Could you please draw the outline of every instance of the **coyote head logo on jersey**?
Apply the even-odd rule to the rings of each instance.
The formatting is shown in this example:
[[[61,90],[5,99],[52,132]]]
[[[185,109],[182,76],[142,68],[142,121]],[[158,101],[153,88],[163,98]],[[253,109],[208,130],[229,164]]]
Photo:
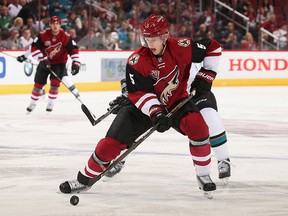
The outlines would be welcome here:
[[[172,91],[176,89],[178,87],[179,83],[178,77],[179,77],[180,72],[178,66],[176,65],[174,69],[165,77],[160,78],[154,85],[156,87],[158,84],[159,88],[161,88],[163,89],[159,98],[162,104],[163,103],[165,106],[168,101],[169,101],[169,97],[173,96],[172,95]]]
[[[47,53],[48,58],[53,59],[54,56],[59,52],[60,52],[62,46],[62,42],[60,42],[54,45],[52,45],[45,49],[46,55]]]

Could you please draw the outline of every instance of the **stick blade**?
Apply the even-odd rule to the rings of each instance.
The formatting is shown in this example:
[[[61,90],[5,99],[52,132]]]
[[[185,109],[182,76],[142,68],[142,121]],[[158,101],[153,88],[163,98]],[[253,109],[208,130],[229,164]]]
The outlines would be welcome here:
[[[81,104],[81,108],[84,113],[85,114],[92,125],[93,126],[95,126],[95,118],[93,113],[91,113],[89,109],[83,104]]]

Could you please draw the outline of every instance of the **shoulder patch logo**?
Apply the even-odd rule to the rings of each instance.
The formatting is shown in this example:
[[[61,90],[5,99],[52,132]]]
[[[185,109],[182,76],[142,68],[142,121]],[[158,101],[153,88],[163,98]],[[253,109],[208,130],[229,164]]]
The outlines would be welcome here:
[[[157,81],[158,80],[160,75],[160,71],[158,70],[152,70],[150,74],[150,76],[152,79]]]
[[[138,63],[140,56],[137,54],[136,54],[129,59],[129,63],[130,65],[134,65]]]
[[[187,39],[182,39],[178,40],[178,45],[184,47],[186,47],[190,45],[190,41]]]

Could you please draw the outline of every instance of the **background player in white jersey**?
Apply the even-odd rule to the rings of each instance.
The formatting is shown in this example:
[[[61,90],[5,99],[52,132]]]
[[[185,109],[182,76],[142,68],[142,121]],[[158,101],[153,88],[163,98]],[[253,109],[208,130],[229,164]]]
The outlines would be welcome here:
[[[118,156],[121,151],[129,147],[137,137],[146,131],[153,125],[157,125],[157,131],[164,132],[172,127],[182,134],[188,136],[190,151],[196,172],[199,188],[206,192],[215,190],[216,186],[211,179],[209,175],[210,171],[210,148],[208,128],[202,116],[192,100],[188,102],[182,107],[170,118],[166,117],[167,110],[171,110],[181,101],[188,97],[187,86],[192,62],[205,62],[199,78],[205,82],[211,87],[211,81],[216,77],[216,72],[210,67],[205,68],[205,65],[209,66],[211,61],[210,57],[221,56],[221,48],[218,42],[212,39],[208,39],[195,42],[188,38],[181,39],[177,38],[169,38],[168,23],[164,17],[159,15],[150,15],[141,27],[142,34],[143,46],[136,50],[128,59],[126,67],[126,77],[128,93],[128,97],[132,105],[124,106],[119,112],[108,131],[105,138],[101,139],[98,143],[93,154],[92,154],[83,170],[78,173],[77,180],[67,181],[60,185],[61,192],[66,193],[70,193],[83,190],[88,189],[95,183],[94,179],[109,166],[110,162]],[[123,122],[125,118],[125,127],[119,130],[119,128]]]
[[[45,31],[37,36],[34,40],[31,46],[31,53],[32,57],[41,60],[37,67],[35,76],[34,81],[34,85],[31,96],[31,101],[29,105],[26,110],[30,113],[34,110],[35,106],[41,95],[41,91],[47,82],[48,76],[50,76],[50,86],[48,98],[48,103],[46,109],[47,112],[51,112],[53,109],[54,103],[57,98],[58,94],[58,90],[60,85],[60,81],[66,73],[67,76],[66,65],[69,53],[72,60],[71,74],[75,75],[79,72],[80,68],[79,52],[75,41],[72,40],[70,36],[61,28],[61,21],[60,17],[56,16],[51,16],[49,24],[50,28]],[[27,57],[27,53],[16,58],[21,62],[25,61]],[[56,78],[51,71],[51,70],[58,76]]]

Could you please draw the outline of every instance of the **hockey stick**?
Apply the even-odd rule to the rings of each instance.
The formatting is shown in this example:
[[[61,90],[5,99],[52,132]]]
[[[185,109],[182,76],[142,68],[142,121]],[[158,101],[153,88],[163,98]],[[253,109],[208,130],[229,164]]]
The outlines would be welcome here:
[[[7,56],[17,59],[17,56],[12,55],[8,53],[4,52],[1,50],[0,51],[1,53]],[[23,62],[31,63],[31,64],[36,66],[39,65],[34,63],[30,60],[26,60]]]
[[[34,65],[35,66],[37,66],[37,64],[35,64],[29,59],[30,60],[25,60],[24,63],[24,71],[25,75],[29,77],[30,76],[32,75]],[[1,53],[10,57],[17,59],[17,57],[8,53],[4,52],[1,49],[0,51]]]
[[[81,108],[82,110],[89,120],[92,125],[93,126],[94,126],[100,122],[112,113],[115,109],[119,107],[120,105],[118,104],[114,106],[108,111],[97,119],[96,118],[83,103],[81,106]]]
[[[81,109],[84,105],[87,110],[88,113],[89,111],[89,115],[94,118],[96,118],[95,116],[87,107],[82,101],[78,96],[77,98],[77,95],[72,91],[70,89],[58,76],[50,67],[49,65],[47,68],[60,82],[70,91],[81,104]]]
[[[88,186],[91,186],[101,179],[102,177],[116,165],[120,162],[134,150],[144,141],[152,134],[156,131],[158,126],[159,126],[159,123],[158,123],[147,132],[138,139],[139,140],[134,141],[130,148],[129,148],[121,155],[106,168],[108,169],[106,169],[95,178],[91,179],[88,183]],[[196,90],[194,89],[189,96],[174,107],[166,116],[168,118],[169,118],[177,111],[189,101],[190,101],[195,94],[196,94]]]

